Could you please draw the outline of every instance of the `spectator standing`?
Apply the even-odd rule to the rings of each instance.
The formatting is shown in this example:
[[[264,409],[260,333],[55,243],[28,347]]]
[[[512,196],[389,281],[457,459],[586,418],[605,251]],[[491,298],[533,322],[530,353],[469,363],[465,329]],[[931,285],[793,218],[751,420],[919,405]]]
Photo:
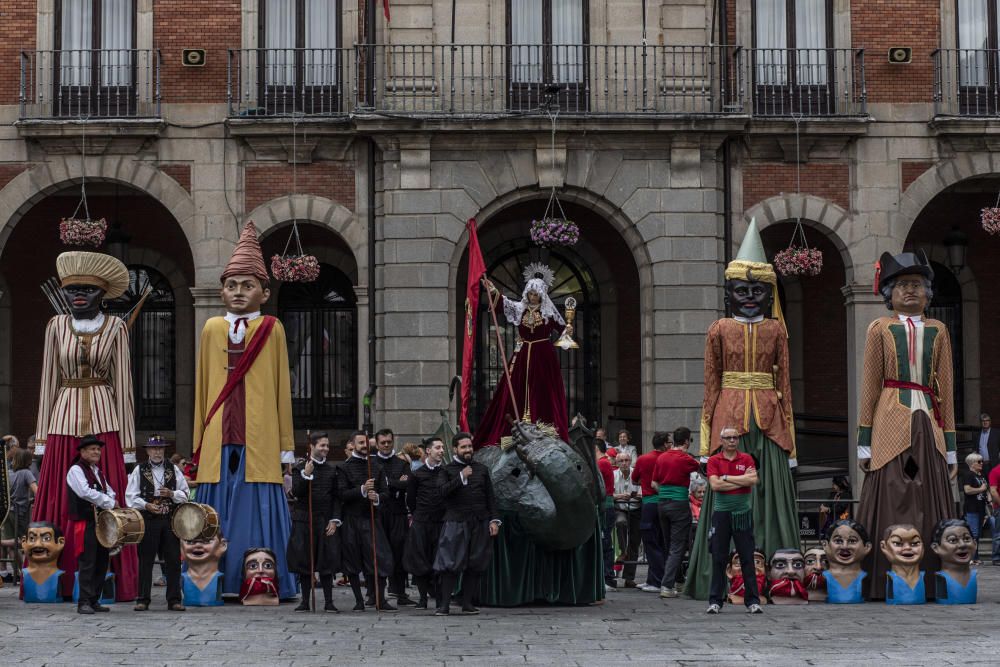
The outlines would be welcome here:
[[[30,511],[33,497],[37,490],[37,479],[31,472],[32,454],[26,449],[17,449],[13,458],[12,472],[9,479],[12,526],[13,538],[19,540],[26,535],[28,524],[30,520]]]
[[[978,541],[984,521],[989,493],[989,486],[982,473],[984,464],[983,457],[977,453],[970,453],[965,460],[968,470],[963,473],[961,481],[964,497],[964,515],[976,544],[976,550],[972,564],[976,566],[980,564],[978,553]]]
[[[989,474],[988,479],[992,500],[991,534],[992,540],[991,558],[993,566],[1000,566],[1000,527],[1000,465],[996,465]]]
[[[611,532],[615,519],[613,502],[614,488],[614,473],[611,463],[605,454],[601,452],[599,443],[595,442],[595,454],[598,469],[601,475],[605,493],[602,506],[600,525],[603,555],[603,571],[605,582],[607,588],[616,588],[617,584],[613,568],[614,557]]]
[[[691,474],[699,469],[698,461],[687,452],[692,437],[689,428],[681,427],[674,431],[671,446],[656,461],[651,483],[658,495],[658,513],[664,554],[666,559],[663,576],[660,583],[660,598],[676,598],[678,593],[675,587],[678,572],[689,541],[692,518],[688,495]]]
[[[629,588],[636,588],[635,575],[640,541],[641,487],[631,482],[632,460],[628,453],[622,452],[617,455],[614,476],[615,525],[619,547],[618,558],[626,561],[623,567],[624,587]]]
[[[983,457],[984,463],[983,475],[988,475],[992,468],[1000,462],[1000,430],[996,431],[992,431],[991,424],[991,418],[989,414],[984,412],[980,416],[981,426],[981,430],[978,443],[978,453]]]
[[[642,494],[642,504],[640,518],[640,532],[648,568],[646,582],[636,587],[647,592],[659,592],[664,572],[664,556],[662,548],[662,537],[658,514],[658,496],[651,484],[656,463],[660,455],[664,453],[671,437],[666,432],[656,432],[652,439],[653,451],[644,454],[637,459],[631,475],[632,482],[640,485]]]
[[[407,442],[403,446],[399,455],[402,458],[410,465],[411,472],[415,471],[424,465],[423,459],[424,457],[424,450],[418,445],[411,442]]]
[[[633,461],[637,461],[638,453],[635,446],[631,444],[631,433],[626,429],[622,429],[618,431],[617,440],[617,452],[625,452],[629,453]]]
[[[607,435],[605,427],[597,427],[595,431],[595,444],[597,444],[601,451],[606,451],[609,445],[607,441]]]

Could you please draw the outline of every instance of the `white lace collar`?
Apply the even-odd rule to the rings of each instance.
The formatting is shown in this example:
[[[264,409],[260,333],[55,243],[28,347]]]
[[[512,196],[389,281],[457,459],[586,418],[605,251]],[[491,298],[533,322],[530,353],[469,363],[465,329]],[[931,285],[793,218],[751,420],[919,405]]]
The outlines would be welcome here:
[[[90,319],[72,319],[72,328],[75,333],[82,334],[93,334],[100,330],[106,320],[104,313],[99,312],[97,317]]]

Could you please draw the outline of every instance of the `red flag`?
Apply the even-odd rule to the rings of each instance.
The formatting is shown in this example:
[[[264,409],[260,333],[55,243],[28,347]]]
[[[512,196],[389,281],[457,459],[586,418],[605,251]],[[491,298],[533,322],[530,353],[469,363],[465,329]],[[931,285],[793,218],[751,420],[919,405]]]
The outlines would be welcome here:
[[[390,15],[389,0],[383,0],[383,6],[384,14],[386,21],[390,21]]]
[[[472,373],[478,308],[480,293],[480,282],[487,272],[477,236],[476,221],[471,217],[466,224],[469,235],[468,254],[468,273],[465,306],[465,319],[462,370],[461,403],[459,423],[462,430],[470,431],[468,420],[468,408],[472,387]]]

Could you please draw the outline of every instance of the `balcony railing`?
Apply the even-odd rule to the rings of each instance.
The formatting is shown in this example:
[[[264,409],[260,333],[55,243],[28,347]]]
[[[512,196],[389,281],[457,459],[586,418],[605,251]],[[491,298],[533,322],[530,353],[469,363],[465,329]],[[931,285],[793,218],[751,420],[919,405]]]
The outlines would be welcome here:
[[[866,100],[864,50],[824,48],[820,49],[778,49],[757,48],[748,50],[746,77],[750,100],[750,112],[757,117],[853,117],[867,115]]]
[[[290,48],[286,49],[256,49],[228,50],[228,102],[229,116],[272,116],[277,117],[306,115],[327,116],[346,115],[351,109],[352,93],[356,90],[352,77],[355,66],[355,49],[335,49]]]
[[[934,94],[935,114],[941,116],[982,117],[1000,117],[1000,49],[939,49],[932,52],[935,72],[935,89]]]
[[[155,49],[88,49],[84,50],[62,50],[22,51],[20,66],[20,119],[71,118],[155,118],[160,116],[160,51]]]
[[[487,115],[528,114],[556,108],[562,113],[611,116],[743,113],[738,47],[705,46],[579,45],[445,45],[390,45],[358,46],[359,79],[374,112],[420,115]],[[365,78],[363,62],[374,52],[375,71]]]

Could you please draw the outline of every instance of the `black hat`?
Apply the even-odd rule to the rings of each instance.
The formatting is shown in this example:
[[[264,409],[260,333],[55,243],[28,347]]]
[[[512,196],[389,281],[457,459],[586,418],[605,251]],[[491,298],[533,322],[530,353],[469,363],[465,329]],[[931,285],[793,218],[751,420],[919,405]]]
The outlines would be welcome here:
[[[887,252],[882,254],[877,272],[877,286],[880,291],[888,280],[904,275],[920,275],[933,281],[934,273],[929,262],[924,254],[919,255],[915,253],[907,252],[894,255]]]
[[[96,444],[102,447],[106,444],[94,435],[89,434],[84,436],[77,445],[76,449],[78,451],[85,447]]]

